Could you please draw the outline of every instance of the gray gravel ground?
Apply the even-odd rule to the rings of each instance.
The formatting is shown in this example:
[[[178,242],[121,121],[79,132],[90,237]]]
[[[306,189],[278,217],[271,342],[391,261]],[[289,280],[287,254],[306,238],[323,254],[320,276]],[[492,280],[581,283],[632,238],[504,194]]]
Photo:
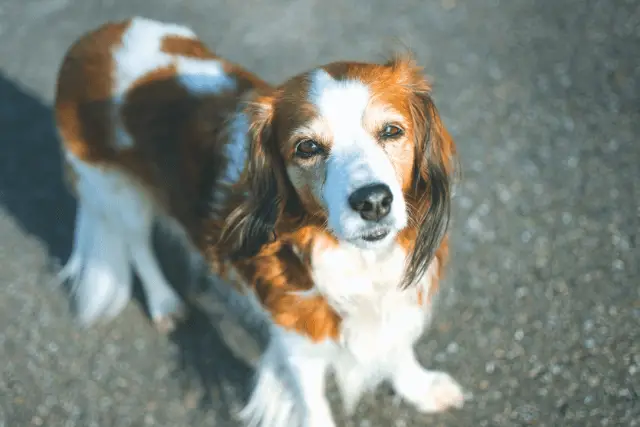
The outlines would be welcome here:
[[[454,374],[474,395],[465,409],[438,416],[421,416],[397,401],[385,387],[363,401],[355,418],[342,420],[345,426],[640,426],[640,280],[638,243],[640,223],[640,2],[632,0],[465,0],[420,1],[258,0],[129,0],[0,0],[0,271],[0,426],[234,426],[233,414],[245,396],[251,368],[241,355],[250,341],[241,337],[234,322],[196,312],[186,327],[169,337],[158,335],[146,321],[143,304],[132,303],[117,321],[83,332],[73,326],[64,293],[47,285],[58,262],[68,257],[74,204],[60,183],[59,153],[53,131],[50,106],[56,70],[66,47],[84,31],[104,21],[136,14],[190,24],[217,51],[275,82],[317,64],[343,58],[375,60],[399,43],[412,47],[435,81],[436,102],[460,147],[464,175],[455,202],[453,262],[433,329],[418,345],[422,360]],[[169,266],[177,250],[162,251]]]

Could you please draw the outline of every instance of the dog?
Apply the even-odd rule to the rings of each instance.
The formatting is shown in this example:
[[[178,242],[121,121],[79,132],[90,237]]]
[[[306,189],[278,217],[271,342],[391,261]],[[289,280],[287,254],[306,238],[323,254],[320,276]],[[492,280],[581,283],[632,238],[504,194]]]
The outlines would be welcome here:
[[[54,113],[62,145],[66,180],[78,203],[72,252],[59,277],[71,281],[78,322],[86,327],[117,316],[130,299],[133,272],[140,277],[152,320],[163,330],[171,330],[184,312],[184,302],[163,274],[152,247],[151,230],[159,222],[188,240],[188,252],[205,261],[210,272],[237,290],[269,319],[270,341],[259,362],[251,397],[239,416],[247,426],[331,427],[336,425],[325,393],[325,377],[334,373],[347,413],[352,414],[362,394],[388,379],[396,393],[420,411],[430,413],[464,406],[463,388],[447,373],[424,369],[412,349],[430,321],[433,300],[447,260],[451,191],[457,168],[455,145],[433,102],[430,84],[411,55],[396,55],[382,63],[335,62],[309,70],[274,87],[238,65],[217,56],[186,26],[137,17],[108,23],[82,36],[68,49],[58,73]]]

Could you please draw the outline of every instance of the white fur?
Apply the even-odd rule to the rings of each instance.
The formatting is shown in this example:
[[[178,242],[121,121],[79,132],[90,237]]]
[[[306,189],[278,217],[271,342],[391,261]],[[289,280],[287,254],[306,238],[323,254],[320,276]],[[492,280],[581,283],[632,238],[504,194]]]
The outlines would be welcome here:
[[[131,148],[134,144],[133,138],[125,131],[119,114],[121,105],[127,92],[136,81],[150,72],[160,68],[169,66],[172,60],[171,56],[160,51],[162,39],[167,36],[173,35],[190,38],[196,37],[194,33],[188,28],[173,24],[163,23],[139,17],[134,17],[122,37],[121,44],[112,51],[115,67],[112,79],[114,83],[112,115],[116,133],[116,138],[113,142],[118,148],[123,149]]]
[[[271,329],[271,341],[260,362],[251,398],[239,415],[247,427],[334,427],[330,406],[324,396],[326,371],[333,349],[331,343],[315,344],[295,333],[286,331],[274,325]]]
[[[333,371],[341,392],[345,409],[349,413],[353,412],[362,394],[385,380],[389,380],[398,394],[422,412],[433,412],[462,406],[464,400],[462,389],[447,373],[426,370],[416,360],[413,347],[429,322],[431,309],[427,301],[419,301],[417,289],[399,290],[398,283],[403,271],[406,254],[403,248],[394,245],[388,253],[382,254],[377,251],[364,251],[347,244],[341,244],[337,248],[317,250],[312,256],[312,271],[315,287],[314,292],[321,293],[343,318],[339,342],[329,340],[317,343],[292,332],[286,332],[274,325],[270,345],[262,359],[258,370],[256,386],[248,404],[241,415],[252,427],[290,427],[333,426],[334,422],[325,395],[324,377],[328,371]],[[427,294],[438,264],[435,260],[419,285],[423,295]]]
[[[225,170],[216,186],[214,187],[210,202],[211,210],[211,215],[217,216],[216,207],[224,205],[225,200],[228,196],[230,187],[240,179],[243,170],[247,159],[249,123],[245,113],[240,111],[235,113],[233,118],[227,123],[228,141],[225,147],[225,156],[227,161]]]
[[[114,317],[124,308],[130,296],[131,271],[126,262],[126,246],[123,239],[114,231],[112,226],[103,215],[87,202],[79,200],[78,205],[74,241],[70,259],[59,274],[61,280],[71,280],[71,288],[75,303],[79,323],[83,325],[89,325],[99,318],[109,319]]]
[[[247,116],[242,112],[236,112],[227,124],[228,141],[225,147],[225,156],[227,160],[226,166],[224,172],[212,191],[210,202],[211,209],[210,215],[214,216],[218,215],[217,208],[223,206],[230,193],[230,189],[240,178],[247,159],[249,122]]]
[[[71,257],[60,273],[61,279],[70,279],[79,323],[84,326],[89,326],[100,319],[107,320],[117,315],[125,306],[131,295],[132,267],[139,275],[148,300],[150,314],[156,322],[179,312],[182,304],[179,297],[163,276],[152,249],[151,233],[157,211],[148,194],[128,176],[115,169],[103,168],[87,164],[68,152],[66,158],[76,174],[76,189],[78,196],[78,207],[74,240]]]
[[[125,31],[122,37],[121,45],[117,46],[112,53],[115,64],[113,79],[115,86],[115,96],[120,97],[124,96],[131,86],[139,79],[150,72],[170,65],[172,61],[172,56],[161,51],[161,45],[164,38],[168,36],[176,36],[188,38],[195,38],[195,34],[188,28],[172,24],[164,23],[143,18],[137,17],[132,19],[130,25]]]
[[[187,90],[197,95],[219,92],[235,88],[235,80],[225,73],[219,60],[201,59],[168,54],[160,50],[164,37],[173,36],[196,39],[195,33],[187,27],[137,17],[132,19],[129,26],[123,35],[121,44],[112,52],[115,65],[115,69],[112,78],[114,83],[113,100],[113,117],[116,134],[114,144],[121,149],[131,148],[135,143],[125,130],[119,114],[120,108],[126,96],[127,92],[135,82],[152,71],[172,65],[177,66],[178,80]]]
[[[407,215],[402,189],[392,164],[383,149],[363,126],[363,118],[371,100],[370,90],[365,84],[356,80],[337,81],[321,68],[313,74],[310,93],[310,101],[317,107],[322,121],[328,125],[333,135],[333,142],[327,162],[327,170],[322,195],[329,213],[328,224],[339,238],[369,247],[386,247],[395,238],[395,233],[405,227],[407,222]],[[357,236],[372,230],[371,225],[349,206],[348,199],[351,194],[360,187],[380,183],[388,185],[394,198],[389,215],[376,227],[385,226],[391,228],[393,232],[384,240],[374,243],[364,243]]]
[[[196,94],[219,93],[228,90],[233,90],[236,86],[235,80],[224,72],[221,62],[217,60],[206,60],[195,58],[178,57],[176,60],[178,67],[178,81],[192,93]]]
[[[230,139],[225,148],[228,162],[227,168],[222,179],[223,183],[232,184],[239,180],[247,159],[249,122],[245,113],[238,112],[231,121],[229,128]]]

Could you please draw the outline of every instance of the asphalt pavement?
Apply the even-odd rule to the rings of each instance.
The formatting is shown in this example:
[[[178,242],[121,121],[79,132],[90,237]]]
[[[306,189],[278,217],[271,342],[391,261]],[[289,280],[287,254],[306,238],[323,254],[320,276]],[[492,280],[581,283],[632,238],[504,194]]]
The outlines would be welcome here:
[[[65,49],[82,33],[108,20],[137,15],[191,25],[213,49],[275,83],[310,67],[338,59],[378,60],[395,47],[410,46],[434,81],[435,101],[459,147],[464,175],[455,195],[452,258],[432,328],[417,347],[423,363],[452,373],[473,395],[462,410],[431,416],[418,415],[383,386],[363,400],[353,418],[339,417],[340,425],[369,427],[406,426],[640,426],[640,62],[640,3],[636,0],[393,0],[233,0],[21,0],[0,2],[0,427],[236,426],[234,414],[245,399],[256,349],[251,338],[219,306],[220,315],[195,311],[187,324],[170,336],[159,335],[147,321],[144,305],[134,300],[116,321],[84,331],[74,326],[64,292],[50,285],[52,275],[69,254],[75,203],[61,183],[60,158],[51,112],[55,76]],[[164,262],[179,278],[179,251],[159,239]]]

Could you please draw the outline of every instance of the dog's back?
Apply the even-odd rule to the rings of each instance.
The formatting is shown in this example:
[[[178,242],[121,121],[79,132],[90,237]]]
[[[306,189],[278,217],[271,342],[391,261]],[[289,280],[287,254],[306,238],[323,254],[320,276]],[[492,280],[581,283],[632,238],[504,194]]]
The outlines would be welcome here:
[[[199,219],[209,200],[218,196],[211,193],[212,183],[237,180],[244,164],[247,124],[239,110],[243,95],[250,90],[266,86],[264,82],[238,67],[216,56],[186,27],[139,18],[109,23],[83,36],[69,48],[59,71],[55,105],[56,119],[63,147],[68,181],[78,200],[74,247],[70,259],[60,275],[72,280],[78,318],[81,324],[89,325],[101,318],[110,318],[119,313],[129,299],[132,268],[138,273],[146,290],[151,317],[163,328],[172,327],[172,317],[180,313],[182,302],[163,276],[152,250],[150,236],[155,220],[179,221],[180,226],[172,229],[186,231],[191,242],[197,246]]]

